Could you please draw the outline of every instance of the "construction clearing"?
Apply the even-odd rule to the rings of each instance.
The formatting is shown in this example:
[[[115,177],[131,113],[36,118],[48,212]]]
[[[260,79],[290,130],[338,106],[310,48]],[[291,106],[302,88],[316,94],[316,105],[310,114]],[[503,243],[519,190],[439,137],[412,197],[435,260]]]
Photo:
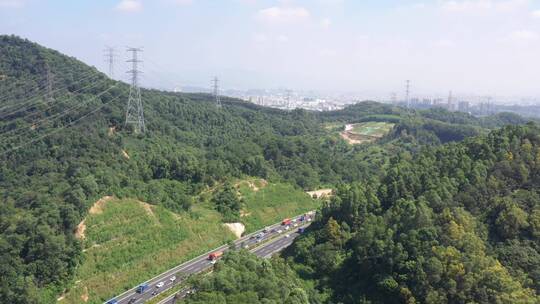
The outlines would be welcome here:
[[[365,123],[349,124],[345,125],[345,129],[341,132],[340,131],[340,136],[350,144],[354,145],[357,144],[368,143],[372,142],[381,138],[390,132],[393,128],[395,124],[384,122],[363,122]]]

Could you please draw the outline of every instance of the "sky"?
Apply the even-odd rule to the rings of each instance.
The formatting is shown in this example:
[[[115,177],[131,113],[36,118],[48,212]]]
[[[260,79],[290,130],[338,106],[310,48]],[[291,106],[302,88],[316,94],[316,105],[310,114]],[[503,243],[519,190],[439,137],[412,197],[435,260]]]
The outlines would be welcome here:
[[[77,58],[107,72],[102,50],[108,45],[115,47],[117,53],[116,78],[127,80],[126,46],[143,47],[143,80],[146,85],[167,88],[187,86],[210,87],[210,79],[215,75],[219,76],[224,89],[276,88],[344,92],[374,92],[388,96],[393,92],[403,94],[406,79],[410,79],[413,93],[436,94],[452,90],[457,94],[520,96],[540,96],[540,0],[431,0],[158,0],[0,0],[0,33],[18,35]]]

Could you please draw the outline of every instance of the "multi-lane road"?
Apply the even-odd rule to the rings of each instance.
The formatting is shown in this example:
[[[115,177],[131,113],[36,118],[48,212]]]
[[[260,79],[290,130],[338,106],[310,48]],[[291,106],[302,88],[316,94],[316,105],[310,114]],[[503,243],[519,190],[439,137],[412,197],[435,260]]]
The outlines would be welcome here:
[[[300,235],[297,229],[289,234],[285,234],[254,248],[250,251],[260,257],[266,258],[270,257],[274,254],[281,251],[291,245],[296,237]],[[175,304],[180,300],[186,297],[190,291],[190,288],[186,288],[174,294],[169,296],[158,303],[159,304]],[[304,227],[308,225],[307,222]]]
[[[132,304],[141,304],[174,287],[181,283],[184,278],[189,275],[199,273],[214,266],[208,258],[209,254],[213,252],[224,252],[229,250],[229,246],[224,245],[167,271],[147,281],[148,287],[144,292],[138,294],[136,286],[111,300],[105,303]],[[298,235],[298,228],[309,225],[308,219],[311,220],[311,216],[306,217],[304,221],[300,221],[302,216],[292,218],[293,222],[289,225],[275,224],[245,236],[234,242],[236,247],[250,248],[250,251],[261,257],[268,257],[275,253],[280,251],[289,246]],[[175,303],[172,296],[159,303]],[[180,296],[184,296],[188,291],[184,291]],[[162,282],[163,286],[157,288]]]

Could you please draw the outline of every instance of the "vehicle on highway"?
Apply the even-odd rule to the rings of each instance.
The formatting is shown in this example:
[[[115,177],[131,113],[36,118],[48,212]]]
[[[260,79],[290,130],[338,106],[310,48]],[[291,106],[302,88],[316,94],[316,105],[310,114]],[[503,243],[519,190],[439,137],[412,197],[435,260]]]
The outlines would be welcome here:
[[[303,215],[300,217],[300,221],[304,221],[306,217],[307,216]]]
[[[290,237],[290,234],[286,234],[285,237],[288,238]]]
[[[262,231],[260,234],[259,232],[256,236],[257,239],[261,239],[264,235],[264,234]]]
[[[164,286],[164,282],[162,282],[164,281],[160,282],[156,284],[156,288],[160,288]]]
[[[148,283],[144,283],[142,284],[141,284],[137,287],[136,292],[140,294],[144,293],[149,287],[149,284]]]
[[[290,228],[290,226],[285,226],[285,230],[289,230]]]
[[[172,276],[169,280],[172,282],[174,282],[176,280],[176,276]]]
[[[293,227],[294,225],[294,227],[298,227],[298,223],[294,223]]]
[[[209,254],[208,259],[209,260],[213,261],[219,259],[223,254],[223,252],[221,251],[217,251],[219,252],[214,252]]]
[[[268,233],[269,229],[267,226],[266,228],[264,228],[262,232],[264,233]]]
[[[283,232],[280,228],[278,231],[277,229],[277,233],[280,234]]]
[[[110,299],[110,300],[105,303],[107,304],[116,304],[119,302],[115,299]]]
[[[136,302],[137,300],[137,299],[133,297],[133,298],[130,299],[128,303],[128,304],[132,304]]]
[[[298,229],[298,233],[299,233],[301,234],[305,232],[305,228],[303,227],[301,227]]]
[[[287,218],[283,220],[282,223],[283,226],[288,225],[291,223],[291,219]]]

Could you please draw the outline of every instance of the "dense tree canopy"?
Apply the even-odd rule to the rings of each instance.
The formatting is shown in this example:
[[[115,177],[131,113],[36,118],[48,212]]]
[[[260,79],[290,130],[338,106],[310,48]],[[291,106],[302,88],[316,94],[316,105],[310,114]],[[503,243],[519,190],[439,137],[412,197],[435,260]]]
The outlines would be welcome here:
[[[418,208],[417,200],[426,200],[422,219],[436,223],[441,212],[447,209],[457,225],[487,231],[473,236],[494,240],[489,245],[516,284],[537,290],[539,268],[532,251],[539,252],[532,240],[540,235],[540,209],[531,201],[537,197],[534,187],[536,167],[531,167],[539,158],[534,137],[522,142],[520,134],[496,143],[496,136],[469,141],[468,146],[450,145],[448,149],[425,151],[417,162],[425,162],[426,168],[421,170],[409,163],[425,144],[434,146],[485,133],[485,127],[497,127],[507,123],[522,124],[522,120],[513,116],[479,119],[447,112],[409,112],[400,108],[369,102],[364,102],[341,111],[314,113],[303,110],[285,111],[270,109],[223,97],[223,108],[217,108],[206,94],[179,94],[146,89],[142,91],[148,132],[137,135],[123,125],[125,104],[129,89],[126,84],[109,79],[105,75],[75,59],[14,36],[0,36],[0,197],[3,207],[0,211],[0,297],[11,303],[37,303],[49,301],[68,285],[81,258],[80,242],[74,238],[73,230],[85,216],[91,204],[104,195],[136,198],[152,204],[160,204],[175,212],[188,212],[199,193],[231,177],[254,176],[291,183],[303,189],[312,189],[324,185],[384,180],[384,186],[366,184],[358,195],[365,195],[369,202],[346,204],[355,213],[347,219],[335,215],[328,235],[340,237],[319,248],[321,256],[336,257],[334,261],[321,260],[320,266],[332,273],[351,261],[349,244],[359,236],[356,225],[365,220],[379,227],[376,234],[370,233],[366,240],[379,244],[377,238],[393,238],[396,231],[386,214],[399,200],[403,208]],[[359,122],[368,120],[387,121],[397,124],[392,133],[375,145],[350,146],[321,125],[328,122]],[[218,194],[214,201],[217,210],[234,219],[238,214],[238,204],[226,192]],[[386,287],[405,286],[404,279],[387,270]],[[437,239],[436,232],[429,230],[418,236],[414,233],[398,237]],[[400,257],[404,248],[382,242]],[[480,261],[484,268],[496,262],[491,255]],[[53,91],[47,93],[47,74],[52,77]],[[506,144],[513,149],[492,148],[496,144]],[[510,285],[522,294],[529,294],[527,290]],[[445,166],[437,167],[447,155]],[[417,297],[414,288],[407,290]],[[416,231],[413,220],[410,229]],[[489,252],[484,247],[477,252]],[[432,208],[437,216],[428,213]],[[390,161],[392,155],[400,156]],[[340,196],[348,191],[340,190]]]

